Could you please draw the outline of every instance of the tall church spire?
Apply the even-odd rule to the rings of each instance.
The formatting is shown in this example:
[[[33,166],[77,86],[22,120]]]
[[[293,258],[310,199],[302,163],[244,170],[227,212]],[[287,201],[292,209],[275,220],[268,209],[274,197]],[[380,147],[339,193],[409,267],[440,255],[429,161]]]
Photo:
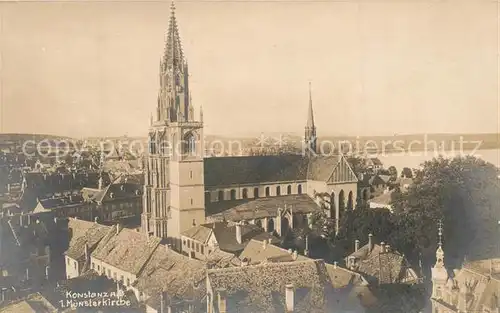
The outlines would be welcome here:
[[[160,88],[158,106],[158,120],[168,123],[171,122],[184,122],[190,120],[189,77],[187,62],[184,58],[175,10],[175,5],[172,1],[168,30],[167,29],[165,48],[160,70]]]
[[[314,121],[313,109],[312,100],[312,93],[311,82],[309,82],[309,102],[308,115],[306,127],[313,128],[315,128]]]
[[[309,82],[309,96],[308,115],[305,130],[304,142],[306,146],[306,151],[309,153],[316,153],[317,151],[317,147],[316,128],[314,122],[313,110],[312,101],[312,93],[311,82]]]

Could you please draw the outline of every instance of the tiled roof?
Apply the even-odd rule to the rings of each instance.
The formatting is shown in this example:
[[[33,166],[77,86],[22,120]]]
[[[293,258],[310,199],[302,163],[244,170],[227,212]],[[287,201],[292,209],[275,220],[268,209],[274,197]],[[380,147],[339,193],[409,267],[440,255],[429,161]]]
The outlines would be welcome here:
[[[46,209],[52,209],[60,207],[66,207],[82,205],[83,203],[83,197],[80,195],[73,195],[69,196],[43,199],[39,200],[40,204]]]
[[[85,245],[87,245],[90,254],[100,240],[104,237],[109,230],[110,226],[106,226],[94,223],[94,225],[88,229],[83,236],[75,237],[72,238],[69,245],[69,248],[66,253],[68,256],[76,260],[84,259],[85,253]]]
[[[98,244],[96,248],[92,253],[92,257],[102,261],[108,264],[135,275],[139,273],[162,239],[152,236],[147,236],[146,234],[125,228],[122,228],[117,234],[117,227],[111,227],[108,232]]]
[[[307,194],[301,194],[299,195],[288,195],[253,199],[222,212],[213,214],[209,217],[215,220],[222,220],[237,221],[268,217],[277,217],[278,208],[285,209],[285,207],[290,209],[295,213],[302,213],[302,214],[314,212],[320,209],[319,205]]]
[[[366,244],[351,254],[349,255],[361,260],[363,260],[368,259],[375,255],[377,255],[382,251],[382,247],[381,246],[377,244],[373,244],[373,246],[371,250],[370,251],[369,246],[370,245]]]
[[[266,261],[275,262],[288,262],[293,260],[292,256],[289,251],[271,244],[264,245],[264,243],[256,240],[250,240],[243,251],[239,257],[242,260],[246,259],[250,264],[258,264]],[[297,256],[297,261],[311,260],[311,259],[299,254]]]
[[[161,293],[163,291],[166,297],[172,299],[201,301],[206,294],[206,285],[205,281],[206,273],[206,268],[205,263],[195,259],[191,259],[183,255],[179,254],[163,245],[159,245],[152,255],[134,285],[138,290],[153,298],[148,303],[154,307],[158,307]]]
[[[251,265],[231,268],[208,270],[207,276],[214,291],[224,290],[227,297],[227,308],[229,312],[251,312],[274,313],[285,311],[285,286],[292,283],[294,287],[294,311],[309,313],[337,312],[340,304],[336,301],[346,297],[337,297],[338,293],[343,291],[334,289],[324,262],[320,260],[307,260],[305,261],[278,263],[270,263],[258,265]],[[344,292],[350,293],[348,287]]]
[[[321,181],[327,181],[330,177],[334,169],[340,160],[340,156],[336,155],[334,156],[314,157],[310,159],[307,178],[310,180]]]
[[[141,197],[141,193],[143,188],[141,185],[130,183],[119,183],[117,184],[113,183],[102,189],[100,192],[95,194],[92,200],[99,202],[113,201],[119,199],[125,199],[136,198]]]
[[[11,303],[0,309],[0,312],[5,313],[54,313],[58,310],[51,304],[39,293],[35,293],[30,295],[24,299],[15,301]]]
[[[236,266],[240,266],[241,262],[239,258],[234,255],[234,254],[223,251],[217,248],[202,260],[206,263],[208,268],[223,268]]]
[[[237,252],[243,250],[243,249],[248,241],[255,236],[264,233],[263,229],[256,225],[241,225],[242,244],[238,243],[236,237],[236,225],[230,225],[226,222],[217,222],[213,223],[209,223],[196,226],[189,229],[182,233],[182,235],[201,242],[205,244],[213,233],[218,245],[221,250],[229,252]]]
[[[309,158],[298,155],[281,155],[279,156],[272,155],[268,156],[223,157],[207,158],[204,159],[205,179],[205,185],[209,187],[265,183],[285,181],[304,181],[308,180],[325,181],[329,179],[338,164],[346,165],[347,163],[344,158],[338,155],[330,156],[320,156]],[[346,175],[352,179],[352,175]]]
[[[204,173],[205,185],[209,187],[214,186],[219,186],[243,184],[250,184],[266,182],[307,180],[307,159],[299,155],[285,155],[283,156],[256,156],[234,157],[225,157],[205,158],[204,163],[205,175]]]

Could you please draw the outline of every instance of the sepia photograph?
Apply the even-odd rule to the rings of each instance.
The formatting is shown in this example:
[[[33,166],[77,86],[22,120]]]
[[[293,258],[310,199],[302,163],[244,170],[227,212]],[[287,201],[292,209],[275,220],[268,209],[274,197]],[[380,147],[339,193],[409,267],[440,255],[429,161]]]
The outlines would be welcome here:
[[[0,0],[0,313],[500,313],[500,0]]]

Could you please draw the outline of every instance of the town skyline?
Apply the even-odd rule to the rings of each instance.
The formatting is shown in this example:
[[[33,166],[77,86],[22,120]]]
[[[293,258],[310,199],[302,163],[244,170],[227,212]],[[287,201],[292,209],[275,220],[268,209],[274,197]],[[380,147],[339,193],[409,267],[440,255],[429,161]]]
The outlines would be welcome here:
[[[497,4],[492,2],[460,3],[373,3],[351,2],[249,3],[185,2],[176,2],[183,49],[189,63],[191,87],[196,116],[203,105],[206,133],[212,135],[256,136],[259,132],[301,134],[306,121],[310,80],[318,136],[381,135],[424,133],[494,133],[498,128],[497,68]],[[128,136],[145,136],[151,114],[155,108],[158,89],[158,65],[162,53],[168,21],[165,16],[169,9],[170,2],[154,3],[31,3],[2,4],[2,90],[1,133],[47,133],[75,137]],[[296,23],[299,17],[308,23]]]

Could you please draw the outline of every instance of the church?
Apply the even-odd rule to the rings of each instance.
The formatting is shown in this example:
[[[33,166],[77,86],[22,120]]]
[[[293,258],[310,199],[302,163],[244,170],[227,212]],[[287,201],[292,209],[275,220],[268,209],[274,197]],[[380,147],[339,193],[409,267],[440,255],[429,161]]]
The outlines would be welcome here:
[[[142,232],[165,239],[178,252],[182,249],[181,234],[191,228],[205,223],[223,220],[230,222],[260,225],[265,231],[281,233],[284,228],[305,222],[315,210],[320,210],[318,195],[328,197],[328,214],[338,220],[344,210],[354,209],[356,204],[358,179],[343,155],[323,156],[310,153],[299,155],[220,157],[204,157],[203,113],[200,107],[200,115],[195,118],[190,93],[188,64],[183,54],[174,5],[172,6],[164,53],[160,65],[160,83],[156,112],[151,119],[148,137],[148,148],[144,165],[145,178],[141,222]],[[313,151],[318,151],[311,94],[309,100],[304,142]]]

